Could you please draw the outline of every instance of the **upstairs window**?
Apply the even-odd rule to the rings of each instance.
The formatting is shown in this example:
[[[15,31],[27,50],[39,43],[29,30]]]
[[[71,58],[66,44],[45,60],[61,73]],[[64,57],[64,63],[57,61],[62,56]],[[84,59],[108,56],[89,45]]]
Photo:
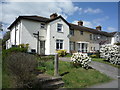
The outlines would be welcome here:
[[[62,24],[57,24],[57,30],[58,32],[62,32]]]
[[[92,40],[92,34],[90,34],[90,40]]]
[[[74,36],[74,30],[70,30],[70,35]]]
[[[80,35],[83,35],[83,31],[80,31]]]
[[[56,40],[56,48],[57,50],[62,49],[63,49],[63,40]]]
[[[42,28],[45,28],[45,24],[43,23],[42,22],[40,27]]]

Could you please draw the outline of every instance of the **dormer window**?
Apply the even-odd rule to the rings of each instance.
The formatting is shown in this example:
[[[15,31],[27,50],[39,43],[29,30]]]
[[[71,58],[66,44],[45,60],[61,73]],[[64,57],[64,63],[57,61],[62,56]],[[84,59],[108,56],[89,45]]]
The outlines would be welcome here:
[[[45,28],[45,24],[43,23],[42,22],[40,27],[42,28]]]
[[[57,27],[57,31],[59,32],[63,32],[62,29],[62,24],[59,24],[58,22]]]

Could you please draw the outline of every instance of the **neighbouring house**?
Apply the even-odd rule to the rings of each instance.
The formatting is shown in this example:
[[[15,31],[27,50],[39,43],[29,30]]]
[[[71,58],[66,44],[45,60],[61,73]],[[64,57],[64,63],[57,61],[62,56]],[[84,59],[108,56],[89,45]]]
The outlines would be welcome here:
[[[114,45],[116,43],[120,43],[120,32],[113,32],[109,34],[113,35],[112,39],[111,40],[111,44]]]
[[[48,55],[57,53],[56,52],[56,50],[67,50],[67,53],[74,52],[79,52],[77,51],[84,52],[94,52],[98,50],[99,50],[100,45],[105,44],[110,44],[112,35],[109,33],[105,32],[101,30],[101,26],[96,27],[96,29],[94,29],[83,26],[83,22],[81,21],[78,22],[78,25],[73,24],[69,23],[61,16],[59,16],[55,13],[54,12],[51,16],[50,14],[50,18],[47,18],[39,16],[19,16],[8,28],[10,31],[10,38],[6,43],[7,49],[13,46],[15,46],[21,44],[29,44],[29,47],[28,52],[35,52],[39,54],[43,54]]]

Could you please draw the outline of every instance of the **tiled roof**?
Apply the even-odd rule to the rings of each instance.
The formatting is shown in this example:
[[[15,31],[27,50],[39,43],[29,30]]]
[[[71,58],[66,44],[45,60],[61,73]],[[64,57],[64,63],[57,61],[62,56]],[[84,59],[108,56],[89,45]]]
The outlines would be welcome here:
[[[80,26],[73,24],[70,23],[70,28],[73,29],[78,30],[85,31],[96,34],[104,35],[110,37],[112,36],[110,33],[99,30],[94,29],[83,26]]]
[[[35,16],[20,16],[7,28],[9,29],[13,26],[14,26],[16,22],[17,22],[21,19],[25,19],[37,21],[41,22],[48,23],[57,19],[60,18],[67,23],[70,27],[70,29],[72,29],[84,31],[90,32],[96,34],[104,35],[107,36],[111,36],[109,37],[113,36],[109,33],[102,31],[90,28],[82,26],[80,26],[73,24],[69,23],[61,16],[59,16],[53,19],[43,17],[34,15]]]

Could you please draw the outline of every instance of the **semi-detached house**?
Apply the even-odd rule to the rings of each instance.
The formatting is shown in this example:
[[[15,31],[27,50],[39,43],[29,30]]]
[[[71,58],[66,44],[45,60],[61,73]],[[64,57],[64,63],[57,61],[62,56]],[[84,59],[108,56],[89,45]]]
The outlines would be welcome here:
[[[95,29],[90,28],[86,27],[83,26],[83,22],[81,21],[78,22],[78,25],[73,24],[69,23],[61,16],[59,16],[55,13],[51,15],[50,14],[50,18],[47,18],[39,16],[19,16],[8,28],[10,31],[10,38],[6,43],[6,49],[11,48],[9,47],[15,46],[21,44],[29,44],[29,47],[28,52],[35,52],[41,54],[49,55],[51,54],[55,54],[56,50],[62,50],[60,49],[67,50],[67,53],[74,52],[79,52],[77,51],[84,52],[93,52],[97,50],[99,50],[99,48],[101,44],[110,43],[111,35],[109,33],[101,31],[101,27],[100,26]]]

